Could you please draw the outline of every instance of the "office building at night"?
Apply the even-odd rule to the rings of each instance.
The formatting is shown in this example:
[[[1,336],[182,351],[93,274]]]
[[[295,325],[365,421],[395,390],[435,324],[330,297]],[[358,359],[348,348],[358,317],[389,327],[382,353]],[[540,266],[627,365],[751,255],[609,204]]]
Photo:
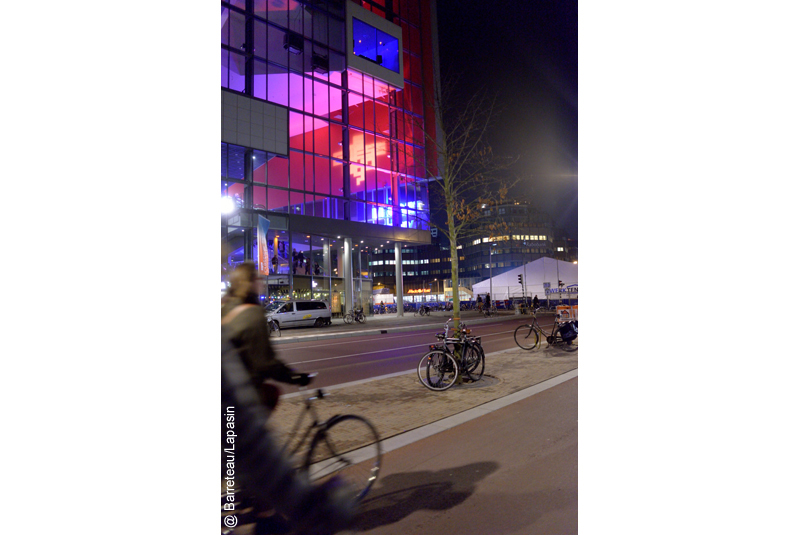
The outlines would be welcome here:
[[[435,170],[436,152],[424,136],[436,134],[435,114],[426,104],[433,96],[437,71],[435,3],[428,0],[235,0],[221,3],[221,204],[222,285],[233,266],[246,260],[257,261],[267,296],[326,299],[335,313],[353,308],[353,303],[371,309],[374,280],[370,268],[372,251],[390,249],[399,260],[403,249],[431,242],[427,170]],[[393,286],[399,295],[404,294],[399,261]]]

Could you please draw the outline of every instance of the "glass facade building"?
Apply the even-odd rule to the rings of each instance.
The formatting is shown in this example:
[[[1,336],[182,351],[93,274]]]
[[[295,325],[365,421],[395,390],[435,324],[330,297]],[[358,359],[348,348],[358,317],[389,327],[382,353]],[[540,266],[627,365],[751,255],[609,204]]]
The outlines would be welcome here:
[[[436,36],[430,0],[377,0],[350,2],[342,0],[237,0],[221,3],[221,116],[222,282],[232,267],[245,260],[259,261],[266,296],[327,299],[335,313],[359,304],[370,310],[372,291],[371,250],[430,243],[427,171],[436,154],[424,136],[436,134],[432,111],[425,108],[426,97],[433,96]],[[259,216],[269,221],[269,231],[258,231]]]

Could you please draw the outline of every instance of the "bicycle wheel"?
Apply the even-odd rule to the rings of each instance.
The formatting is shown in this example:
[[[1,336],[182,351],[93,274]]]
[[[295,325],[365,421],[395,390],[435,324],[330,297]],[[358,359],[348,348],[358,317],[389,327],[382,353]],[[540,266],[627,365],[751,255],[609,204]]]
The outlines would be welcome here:
[[[483,376],[485,364],[485,357],[482,348],[477,345],[469,345],[465,348],[467,352],[464,358],[466,374],[471,381],[479,381]]]
[[[515,342],[521,349],[528,350],[534,349],[539,343],[539,333],[530,325],[520,325],[514,332],[514,338]]]
[[[418,372],[420,380],[425,387],[431,390],[438,391],[443,391],[453,386],[458,376],[459,370],[457,362],[450,354],[438,350],[434,350],[425,355],[422,359],[418,368]],[[422,369],[424,363],[424,372]]]
[[[316,432],[310,446],[304,465],[312,481],[319,480],[323,481],[337,476],[345,484],[351,498],[355,501],[359,501],[366,495],[377,478],[381,466],[382,454],[379,436],[374,426],[365,418],[355,415],[338,415],[328,420],[320,430]]]
[[[345,324],[349,324],[353,323],[353,318],[352,314],[348,313],[343,318]]]
[[[358,314],[357,316],[356,314],[355,320],[359,323],[363,324],[366,323],[366,317],[362,314]]]
[[[577,337],[569,341],[563,341],[563,340],[559,343],[559,347],[563,350],[569,352],[573,352],[578,350],[578,337]]]

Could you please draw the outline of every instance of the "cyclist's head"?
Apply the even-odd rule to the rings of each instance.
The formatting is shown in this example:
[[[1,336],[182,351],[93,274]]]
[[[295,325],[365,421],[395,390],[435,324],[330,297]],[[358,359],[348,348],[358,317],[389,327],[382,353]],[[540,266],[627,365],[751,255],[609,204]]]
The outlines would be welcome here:
[[[252,261],[246,261],[237,266],[234,270],[229,279],[230,285],[228,292],[229,295],[243,299],[252,293],[256,293],[256,285],[257,277],[255,265]]]

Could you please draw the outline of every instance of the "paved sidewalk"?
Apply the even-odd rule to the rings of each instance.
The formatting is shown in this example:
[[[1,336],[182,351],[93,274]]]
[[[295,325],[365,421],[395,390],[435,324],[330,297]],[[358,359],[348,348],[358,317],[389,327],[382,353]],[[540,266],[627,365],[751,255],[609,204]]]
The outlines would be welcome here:
[[[366,417],[375,425],[383,441],[510,395],[578,368],[578,351],[567,353],[555,347],[531,351],[513,349],[487,354],[484,378],[476,383],[457,385],[444,392],[430,391],[419,382],[416,371],[359,383],[326,389],[329,395],[313,404],[322,420],[334,415],[350,413]],[[303,407],[303,396],[284,396],[270,419],[270,424],[283,440],[294,424]],[[348,446],[355,448],[365,445],[355,441]]]

